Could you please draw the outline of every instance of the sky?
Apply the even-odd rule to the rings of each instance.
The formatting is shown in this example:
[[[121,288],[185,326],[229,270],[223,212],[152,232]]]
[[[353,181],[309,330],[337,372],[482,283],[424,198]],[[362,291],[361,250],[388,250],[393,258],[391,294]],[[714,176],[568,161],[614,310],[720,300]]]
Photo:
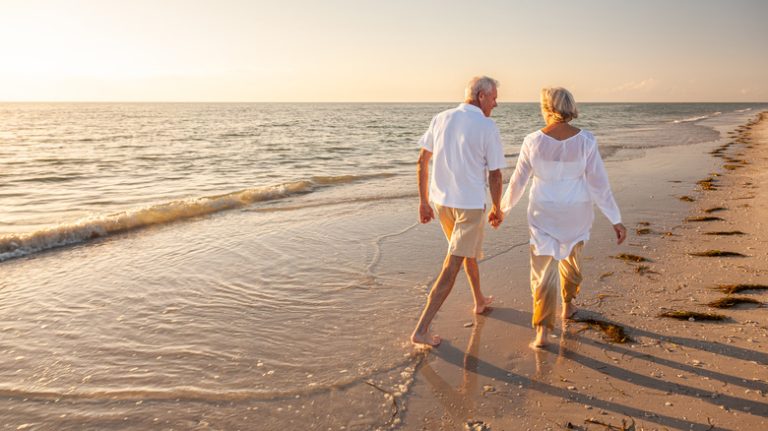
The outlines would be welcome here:
[[[130,0],[0,0],[0,101],[176,101],[205,102],[461,102],[464,84],[474,75],[488,75],[500,81],[499,102],[536,102],[541,86],[566,86],[582,102],[768,102],[768,0],[665,0],[623,1],[619,0],[539,1],[530,0],[471,1],[445,0]]]

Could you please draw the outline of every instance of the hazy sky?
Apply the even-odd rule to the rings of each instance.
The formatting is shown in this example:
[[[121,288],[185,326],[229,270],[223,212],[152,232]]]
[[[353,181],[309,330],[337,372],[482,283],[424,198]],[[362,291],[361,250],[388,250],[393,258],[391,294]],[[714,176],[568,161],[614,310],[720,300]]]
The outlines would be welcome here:
[[[579,101],[768,101],[768,0],[651,0],[635,1],[603,0],[537,1],[367,0],[0,0],[0,101],[442,101],[460,101],[465,82],[473,75],[486,74],[500,80],[499,101],[536,101],[542,85],[568,86]]]

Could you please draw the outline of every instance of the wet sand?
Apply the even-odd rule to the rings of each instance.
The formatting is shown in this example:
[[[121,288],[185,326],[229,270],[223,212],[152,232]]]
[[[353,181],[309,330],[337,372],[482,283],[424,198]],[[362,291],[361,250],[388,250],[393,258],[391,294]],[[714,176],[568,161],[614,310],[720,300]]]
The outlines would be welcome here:
[[[723,133],[722,139],[715,143],[659,149],[635,159],[607,163],[607,169],[630,236],[624,246],[613,245],[611,226],[599,213],[584,255],[584,283],[579,297],[577,319],[597,319],[621,326],[629,338],[623,343],[606,340],[596,326],[575,322],[557,326],[547,349],[535,350],[527,347],[533,337],[528,283],[528,244],[511,242],[504,229],[487,234],[486,243],[506,243],[502,251],[490,254],[480,266],[484,292],[498,297],[492,312],[473,318],[469,311],[471,302],[466,281],[461,278],[434,323],[432,329],[443,337],[443,343],[429,352],[416,371],[414,384],[405,401],[400,419],[404,430],[624,430],[768,430],[768,308],[749,303],[725,309],[714,309],[705,304],[728,296],[714,289],[718,285],[768,284],[768,199],[768,113],[760,120]],[[670,310],[723,314],[723,321],[679,320],[657,316]],[[733,296],[750,298],[768,305],[768,290],[747,290]],[[523,201],[505,221],[506,225],[525,223]],[[712,251],[741,253],[743,257],[699,257],[691,254]],[[629,262],[612,257],[622,253],[644,257],[647,262]],[[742,231],[744,235],[713,235],[708,233]],[[692,221],[694,217],[717,217],[722,220]]]

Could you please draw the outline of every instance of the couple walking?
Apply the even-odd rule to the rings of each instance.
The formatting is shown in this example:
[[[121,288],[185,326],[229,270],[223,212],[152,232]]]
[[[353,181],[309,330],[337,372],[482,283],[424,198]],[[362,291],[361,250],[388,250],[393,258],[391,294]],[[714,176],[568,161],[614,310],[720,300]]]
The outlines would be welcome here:
[[[441,337],[430,333],[430,324],[452,289],[458,274],[463,266],[473,294],[475,313],[483,313],[492,302],[493,296],[484,296],[481,290],[478,259],[482,258],[483,227],[486,204],[486,177],[492,203],[486,219],[496,229],[522,196],[529,179],[533,177],[528,209],[530,240],[530,280],[533,299],[533,325],[537,334],[531,346],[545,347],[550,329],[554,329],[558,282],[562,293],[562,318],[570,318],[577,311],[572,303],[581,285],[581,250],[589,235],[594,218],[593,205],[597,205],[612,224],[619,244],[627,237],[594,136],[569,124],[578,114],[575,102],[570,92],[563,88],[544,88],[541,92],[541,112],[546,124],[543,128],[526,136],[506,192],[502,195],[502,168],[506,165],[498,128],[490,116],[496,105],[498,81],[485,76],[473,78],[466,86],[464,103],[436,115],[419,142],[421,148],[418,161],[419,217],[421,223],[427,223],[437,216],[449,244],[448,252],[411,339],[412,343],[437,346]],[[429,172],[430,159],[434,162],[431,182]]]

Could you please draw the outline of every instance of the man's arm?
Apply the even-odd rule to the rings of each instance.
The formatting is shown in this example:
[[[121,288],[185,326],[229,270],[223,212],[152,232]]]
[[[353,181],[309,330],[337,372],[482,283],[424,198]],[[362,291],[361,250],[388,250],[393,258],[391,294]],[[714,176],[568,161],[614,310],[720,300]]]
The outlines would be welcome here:
[[[500,204],[502,189],[502,178],[501,169],[489,171],[488,175],[490,192],[492,201],[492,207],[488,216],[488,220],[492,227],[497,228],[503,220],[503,212],[501,211]]]
[[[433,153],[423,148],[420,150],[417,168],[418,184],[419,197],[420,201],[419,212],[419,219],[421,223],[428,223],[435,217],[432,208],[429,203],[429,162]]]

